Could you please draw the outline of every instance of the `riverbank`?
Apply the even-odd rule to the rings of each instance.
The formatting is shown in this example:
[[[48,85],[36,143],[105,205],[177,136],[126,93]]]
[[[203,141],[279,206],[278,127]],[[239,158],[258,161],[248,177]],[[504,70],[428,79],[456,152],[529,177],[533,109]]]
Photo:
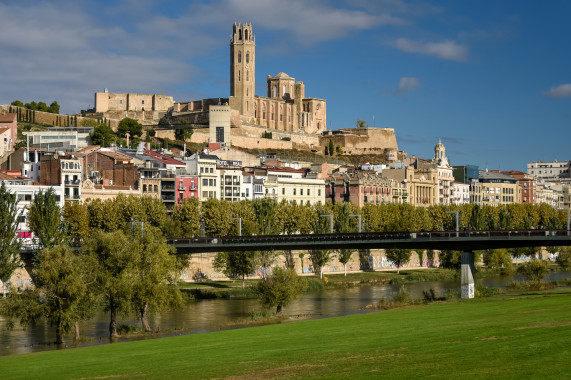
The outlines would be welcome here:
[[[459,279],[459,270],[432,268],[424,268],[422,269],[401,270],[399,274],[395,271],[382,271],[356,272],[348,273],[346,276],[342,273],[330,274],[324,275],[323,280],[316,275],[304,276],[308,281],[308,292],[318,291],[326,289],[346,288],[350,287],[359,286],[398,284],[417,282],[438,281],[447,281]],[[250,287],[256,283],[259,279],[247,279],[243,285],[241,280],[231,281],[215,281],[193,282],[182,283],[180,289],[186,294],[188,299],[210,299],[251,298],[255,298],[255,294]]]
[[[132,378],[230,378],[241,379],[292,378],[350,378],[373,377],[405,378],[434,376],[441,378],[569,378],[571,364],[568,359],[571,340],[571,289],[549,291],[457,301],[438,302],[427,305],[363,314],[249,328],[83,348],[4,357],[0,358],[3,379],[30,378],[84,378],[107,377]]]

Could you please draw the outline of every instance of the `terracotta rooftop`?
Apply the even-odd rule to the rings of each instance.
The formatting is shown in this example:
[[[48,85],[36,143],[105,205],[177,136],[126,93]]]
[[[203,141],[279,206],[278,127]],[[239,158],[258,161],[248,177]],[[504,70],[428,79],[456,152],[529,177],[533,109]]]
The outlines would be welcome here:
[[[1,113],[0,116],[0,122],[12,122],[17,121],[17,114],[15,113]]]
[[[165,164],[169,165],[186,166],[186,164],[180,161],[168,156],[150,150],[146,150],[145,149],[144,154],[159,161],[160,161]]]

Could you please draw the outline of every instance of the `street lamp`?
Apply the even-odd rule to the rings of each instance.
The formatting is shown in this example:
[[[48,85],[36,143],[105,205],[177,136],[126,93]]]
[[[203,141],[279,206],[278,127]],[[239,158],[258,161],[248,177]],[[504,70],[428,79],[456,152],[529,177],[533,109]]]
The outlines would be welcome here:
[[[242,218],[230,218],[230,220],[238,220],[239,226],[239,236],[242,236]]]
[[[330,234],[333,234],[333,215],[331,214],[322,214],[324,215],[320,215],[320,217],[328,217],[330,220]]]
[[[362,222],[361,224],[362,216],[359,214],[349,214],[349,216],[357,217],[358,219],[358,232],[361,233],[362,231]]]
[[[446,211],[446,213],[453,214],[457,215],[456,216],[456,237],[459,237],[459,211]]]
[[[571,209],[558,209],[558,211],[567,211],[567,236],[570,236],[570,229],[571,213]]]

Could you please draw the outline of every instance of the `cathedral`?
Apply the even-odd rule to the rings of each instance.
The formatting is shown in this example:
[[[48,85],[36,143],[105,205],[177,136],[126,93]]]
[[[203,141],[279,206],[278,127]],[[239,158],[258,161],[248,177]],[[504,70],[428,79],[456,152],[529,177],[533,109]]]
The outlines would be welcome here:
[[[230,93],[229,104],[232,109],[238,111],[243,123],[253,124],[272,129],[289,132],[303,132],[313,134],[319,134],[326,129],[326,100],[305,97],[305,86],[303,82],[299,81],[285,73],[281,72],[274,76],[267,75],[267,97],[255,95],[255,39],[251,23],[234,23],[232,35],[230,41]]]
[[[190,121],[200,123],[200,115],[209,112],[212,105],[229,105],[231,112],[231,127],[236,128],[248,126],[258,126],[273,130],[290,133],[320,134],[326,130],[326,101],[322,99],[311,98],[305,97],[305,84],[283,72],[273,76],[267,75],[267,96],[255,95],[256,55],[255,38],[251,23],[234,23],[230,43],[230,98],[223,98],[205,99],[197,101],[175,103],[173,109],[173,116],[190,118]]]

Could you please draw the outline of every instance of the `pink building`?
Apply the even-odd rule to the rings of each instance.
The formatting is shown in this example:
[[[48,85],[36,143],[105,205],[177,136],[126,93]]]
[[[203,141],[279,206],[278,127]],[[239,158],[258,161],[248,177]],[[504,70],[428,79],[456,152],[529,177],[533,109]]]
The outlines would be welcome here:
[[[13,152],[17,137],[17,113],[0,113],[0,157],[7,153]]]
[[[177,194],[176,199],[176,204],[181,204],[185,199],[192,198],[199,198],[199,190],[198,188],[199,180],[197,176],[184,176],[182,177],[175,177],[175,189]]]

